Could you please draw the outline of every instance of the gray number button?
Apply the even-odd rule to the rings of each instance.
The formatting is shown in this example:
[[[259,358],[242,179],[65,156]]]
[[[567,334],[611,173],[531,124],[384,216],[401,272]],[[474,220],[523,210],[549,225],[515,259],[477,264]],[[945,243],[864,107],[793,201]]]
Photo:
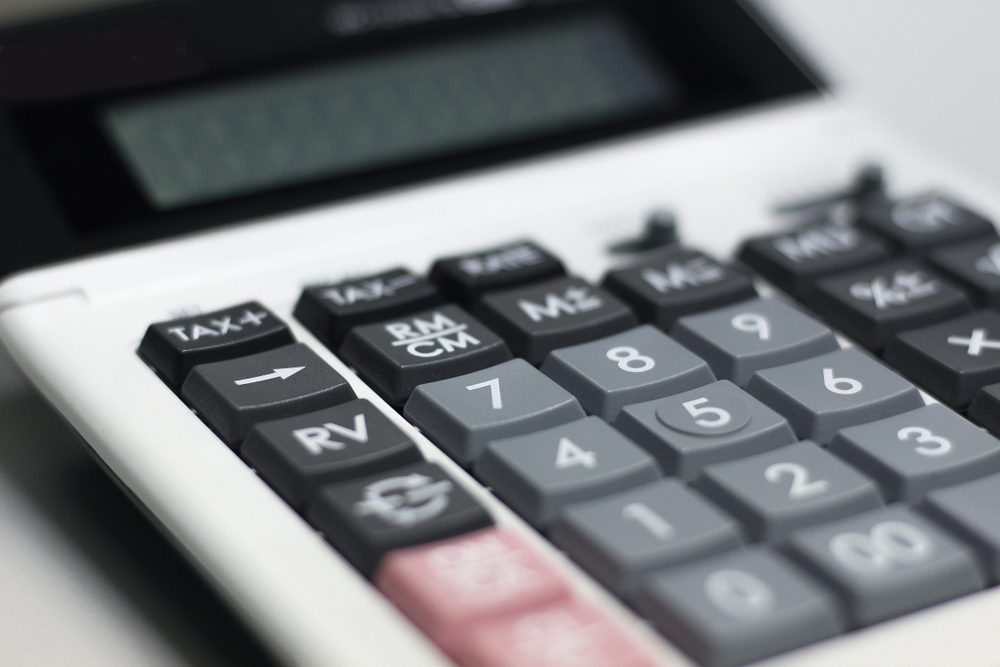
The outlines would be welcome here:
[[[660,472],[656,462],[641,449],[596,416],[583,419],[535,433],[491,442],[475,466],[476,475],[516,511],[536,526],[546,526],[566,505],[623,490],[659,478]]]
[[[851,626],[862,626],[877,622],[975,591],[984,586],[971,553],[942,531],[904,507],[892,506],[854,517],[793,533],[789,539],[789,546],[799,558],[840,593],[848,605]]]
[[[644,587],[639,602],[639,609],[656,626],[701,664],[707,667],[734,667],[837,635],[844,629],[834,597],[788,562],[767,548],[757,547],[716,557],[653,576]]]
[[[405,406],[404,415],[428,434],[430,438],[461,463],[469,464],[479,456],[488,441],[527,433],[584,417],[584,412],[574,397],[524,360],[516,359],[493,367],[455,378],[421,385],[413,393]]]
[[[799,438],[813,440],[823,445],[828,444],[839,429],[879,419],[923,406],[924,402],[915,387],[874,359],[856,349],[843,349],[811,359],[758,372],[747,386],[747,391],[786,416]]]
[[[929,514],[960,536],[977,550],[986,566],[988,577],[992,583],[1000,582],[1000,511],[1000,474],[950,488],[934,491],[928,495],[925,507]]]
[[[876,508],[882,504],[875,484],[813,443],[806,441],[736,461],[708,466],[699,484],[706,494],[743,521],[754,538],[780,542],[791,530]]]
[[[627,332],[596,341],[558,350],[550,354],[540,369],[577,396],[587,413],[595,414],[609,421],[615,418],[623,406],[673,394],[712,382],[715,378],[705,361],[701,359],[650,325],[644,325]]]
[[[671,335],[679,342],[706,360],[718,377],[729,379],[741,386],[745,385],[756,371],[804,359],[838,349],[838,345],[830,330],[815,320],[789,305],[772,299],[756,299],[701,314],[681,318],[671,331]]]
[[[965,481],[1000,471],[1000,441],[942,405],[934,404],[879,421],[845,429],[839,432],[830,445],[830,450],[870,473],[881,485],[888,499],[911,503],[919,501],[932,489]]]
[[[642,577],[655,569],[739,546],[740,534],[735,522],[676,480],[663,480],[608,497],[572,506],[565,510],[553,527],[552,539],[596,578],[619,594],[629,595]]]
[[[728,381],[722,380],[678,395],[625,407],[614,422],[615,426],[654,455],[666,471],[688,480],[693,479],[704,466],[795,442],[795,436],[787,421],[778,414]]]

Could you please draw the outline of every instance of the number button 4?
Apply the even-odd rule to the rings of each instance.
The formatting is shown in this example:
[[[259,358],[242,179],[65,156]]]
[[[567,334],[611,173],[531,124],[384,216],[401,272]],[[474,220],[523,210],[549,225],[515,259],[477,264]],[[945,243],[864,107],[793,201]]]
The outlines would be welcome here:
[[[747,386],[748,392],[784,415],[800,438],[813,440],[823,445],[828,444],[839,429],[920,407],[924,404],[917,389],[874,359],[855,349],[843,349],[811,359],[758,372]]]
[[[733,458],[763,451],[794,442],[795,436],[785,419],[728,381],[720,381],[673,396],[625,407],[613,424],[654,455],[669,474],[675,474],[687,480],[694,479],[704,466]]]
[[[739,460],[707,467],[698,483],[699,487],[722,507],[741,519],[754,539],[780,542],[793,530],[878,507],[882,504],[875,484],[844,463],[811,442],[806,441]]]
[[[876,479],[888,499],[914,503],[922,500],[927,493],[934,489],[955,484],[1000,471],[1000,441],[942,405],[933,404],[889,418],[841,430],[831,443],[830,450],[867,472]]]

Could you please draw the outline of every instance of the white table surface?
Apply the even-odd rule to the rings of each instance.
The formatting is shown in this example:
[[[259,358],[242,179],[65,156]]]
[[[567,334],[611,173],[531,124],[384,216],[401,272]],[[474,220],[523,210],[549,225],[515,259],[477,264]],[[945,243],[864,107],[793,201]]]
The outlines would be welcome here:
[[[183,561],[104,474],[54,414],[0,356],[0,664],[9,665],[136,666],[257,664],[264,660],[253,641]],[[777,12],[836,85],[874,114],[892,123],[897,130],[946,158],[1000,184],[1000,52],[994,30],[1000,23],[1000,4],[986,0],[919,1],[915,0],[761,0],[761,4]],[[0,0],[0,22],[51,6],[99,0]]]

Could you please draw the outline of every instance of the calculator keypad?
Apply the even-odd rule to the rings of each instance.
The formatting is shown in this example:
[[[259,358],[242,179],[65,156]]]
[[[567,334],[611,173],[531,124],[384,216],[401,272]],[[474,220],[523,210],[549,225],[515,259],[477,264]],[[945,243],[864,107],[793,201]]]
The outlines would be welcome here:
[[[295,316],[391,405],[505,503],[699,662],[715,667],[742,664],[964,594],[1000,580],[1000,529],[993,508],[1000,482],[1000,441],[942,405],[926,405],[917,388],[865,352],[841,347],[830,328],[781,299],[759,298],[743,270],[679,245],[647,253],[608,273],[600,287],[568,275],[555,255],[528,240],[437,261],[429,279],[401,268],[305,289]],[[660,663],[598,604],[575,593],[561,567],[510,527],[498,526],[472,493],[438,465],[422,462],[420,450],[375,401],[357,400],[346,380],[303,344],[294,344],[289,328],[256,301],[150,327],[138,353],[259,475],[462,667],[643,667]],[[872,199],[857,225],[820,221],[745,242],[741,260],[925,388],[996,433],[1000,429],[1000,377],[992,376],[993,311],[971,313],[970,300],[992,305],[993,245],[979,216],[941,198],[923,197],[884,207]],[[930,266],[908,257],[885,260],[900,249],[924,255]]]

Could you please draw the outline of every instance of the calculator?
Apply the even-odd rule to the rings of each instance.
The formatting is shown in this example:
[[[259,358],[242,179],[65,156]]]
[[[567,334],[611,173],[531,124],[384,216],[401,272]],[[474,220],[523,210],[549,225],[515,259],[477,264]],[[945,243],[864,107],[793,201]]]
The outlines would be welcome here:
[[[351,667],[662,667],[992,666],[1000,664],[1000,353],[1000,195],[959,170],[922,153],[842,100],[763,15],[745,4],[719,0],[379,0],[143,3],[0,33],[0,191],[11,232],[0,262],[11,274],[0,287],[0,338],[25,374],[120,484],[285,664]]]

